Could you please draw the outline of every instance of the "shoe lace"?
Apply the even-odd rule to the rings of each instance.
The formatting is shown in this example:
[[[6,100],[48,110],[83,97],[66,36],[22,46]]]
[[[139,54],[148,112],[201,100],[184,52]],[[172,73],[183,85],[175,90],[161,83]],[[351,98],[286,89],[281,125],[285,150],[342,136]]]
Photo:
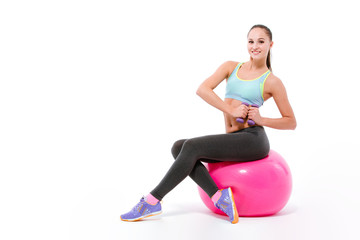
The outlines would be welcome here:
[[[135,212],[140,210],[138,209],[141,209],[144,204],[144,202],[142,201],[144,198],[143,196],[138,203],[133,207],[132,211]]]
[[[230,207],[231,205],[230,200],[227,196],[224,200],[223,198],[223,203],[224,201],[227,205],[225,206],[224,204],[217,202],[215,205],[216,207],[228,215],[229,215]]]

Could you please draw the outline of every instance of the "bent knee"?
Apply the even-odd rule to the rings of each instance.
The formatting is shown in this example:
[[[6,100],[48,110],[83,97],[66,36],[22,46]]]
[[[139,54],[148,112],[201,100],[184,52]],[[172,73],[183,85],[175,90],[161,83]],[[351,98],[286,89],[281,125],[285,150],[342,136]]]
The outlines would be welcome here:
[[[171,152],[174,158],[175,160],[176,158],[179,154],[182,148],[184,143],[187,139],[182,139],[177,141],[173,144],[173,145],[171,149]]]
[[[206,149],[202,143],[197,139],[195,138],[190,138],[192,139],[188,139],[183,143],[182,148],[182,152],[183,150],[184,154],[189,154],[192,156],[196,155],[196,156],[201,154],[202,150]]]

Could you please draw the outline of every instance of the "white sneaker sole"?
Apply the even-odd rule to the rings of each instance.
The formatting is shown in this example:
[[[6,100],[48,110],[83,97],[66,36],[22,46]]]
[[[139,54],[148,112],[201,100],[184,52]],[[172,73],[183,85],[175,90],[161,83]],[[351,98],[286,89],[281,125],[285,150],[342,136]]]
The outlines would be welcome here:
[[[121,218],[121,215],[120,218],[123,222],[124,221],[132,222],[141,220],[145,218],[158,215],[162,213],[162,211],[158,211],[160,212],[155,212],[150,214],[141,216],[137,218],[131,219],[125,219]]]

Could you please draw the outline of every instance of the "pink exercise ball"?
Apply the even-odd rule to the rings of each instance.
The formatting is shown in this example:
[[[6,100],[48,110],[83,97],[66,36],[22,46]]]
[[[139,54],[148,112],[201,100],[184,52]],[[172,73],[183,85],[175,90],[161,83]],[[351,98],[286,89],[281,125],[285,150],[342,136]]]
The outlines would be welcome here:
[[[278,212],[285,206],[289,199],[292,187],[292,179],[290,170],[286,162],[282,156],[273,150],[270,150],[268,156],[263,159],[249,162],[232,162],[204,163],[210,174],[219,188],[220,189],[231,187],[233,192],[239,216],[246,217],[255,217],[272,215]],[[216,208],[207,194],[200,188],[198,188],[201,199],[208,208],[216,214],[226,215]]]

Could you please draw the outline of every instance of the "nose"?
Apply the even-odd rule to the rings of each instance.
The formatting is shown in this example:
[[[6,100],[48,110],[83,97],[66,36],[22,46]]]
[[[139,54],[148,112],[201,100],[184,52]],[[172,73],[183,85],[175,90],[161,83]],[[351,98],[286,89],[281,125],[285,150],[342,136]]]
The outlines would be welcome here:
[[[253,43],[249,46],[251,50],[253,50],[257,49],[257,44],[255,43]]]

